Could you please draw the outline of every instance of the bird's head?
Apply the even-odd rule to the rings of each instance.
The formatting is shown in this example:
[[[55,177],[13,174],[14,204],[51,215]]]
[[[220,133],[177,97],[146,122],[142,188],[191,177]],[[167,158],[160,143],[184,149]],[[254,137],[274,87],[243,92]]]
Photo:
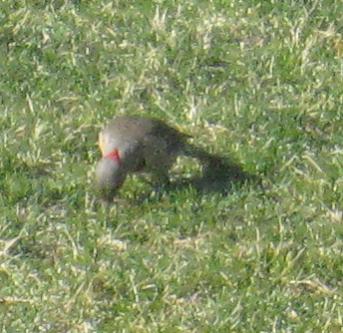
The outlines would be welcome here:
[[[126,177],[126,173],[123,167],[117,150],[115,150],[110,153],[104,156],[97,164],[95,173],[96,179],[97,188],[100,193],[102,197],[108,200],[112,200],[117,190],[121,187],[124,182]]]

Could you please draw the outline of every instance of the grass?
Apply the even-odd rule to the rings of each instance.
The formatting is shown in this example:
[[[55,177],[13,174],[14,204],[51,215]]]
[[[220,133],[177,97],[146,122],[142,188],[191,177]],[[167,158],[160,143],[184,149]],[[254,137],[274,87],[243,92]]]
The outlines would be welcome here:
[[[340,1],[181,1],[3,1],[0,10],[0,188],[0,327],[2,332],[327,332],[342,332],[343,281],[343,234],[342,213],[343,191],[342,118],[343,74],[342,5]],[[100,127],[115,114],[138,114],[158,117],[193,135],[195,144],[237,161],[245,172],[255,176],[259,181],[230,184],[227,192],[199,191],[190,183],[157,194],[142,178],[131,177],[120,193],[125,202],[106,209],[97,202],[93,180],[94,166],[100,155],[95,141]],[[172,175],[173,182],[200,174],[195,161],[180,159]]]

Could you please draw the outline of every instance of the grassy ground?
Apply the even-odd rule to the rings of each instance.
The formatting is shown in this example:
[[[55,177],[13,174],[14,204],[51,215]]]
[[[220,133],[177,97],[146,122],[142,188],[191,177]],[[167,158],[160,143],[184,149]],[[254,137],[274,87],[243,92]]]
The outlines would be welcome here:
[[[0,332],[343,332],[343,232],[342,213],[343,191],[342,114],[343,74],[342,1],[222,1],[107,1],[7,1],[0,4],[0,213]],[[193,160],[181,159],[175,167],[171,180],[182,185],[158,194],[141,178],[133,177],[124,186],[121,195],[125,202],[106,209],[97,203],[93,182],[94,165],[99,157],[96,139],[100,126],[116,114],[137,113],[161,118],[194,136],[194,142],[210,151],[229,157],[260,181],[227,184],[226,193],[193,187],[192,176],[199,176],[199,166]]]

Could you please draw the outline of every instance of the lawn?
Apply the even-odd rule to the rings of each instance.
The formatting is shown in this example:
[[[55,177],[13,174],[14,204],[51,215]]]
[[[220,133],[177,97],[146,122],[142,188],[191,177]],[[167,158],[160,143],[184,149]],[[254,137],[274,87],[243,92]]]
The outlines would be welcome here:
[[[0,7],[0,332],[162,332],[166,333],[287,332],[343,332],[343,116],[343,3],[338,0],[296,1],[215,0],[157,1],[105,0],[83,1],[44,1],[4,0]],[[94,167],[100,155],[96,140],[101,126],[118,114],[136,114],[154,116],[192,136],[193,143],[236,164],[243,179],[222,179],[221,186],[201,186],[201,166],[196,160],[180,157],[171,173],[171,186],[158,189],[143,177],[131,176],[120,192],[120,201],[108,207],[101,204],[94,188]]]

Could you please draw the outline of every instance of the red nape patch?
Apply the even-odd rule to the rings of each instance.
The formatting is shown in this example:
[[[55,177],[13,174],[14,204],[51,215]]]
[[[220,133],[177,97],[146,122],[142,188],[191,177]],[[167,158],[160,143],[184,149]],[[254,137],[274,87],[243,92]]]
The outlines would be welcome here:
[[[121,159],[120,158],[119,151],[118,149],[114,149],[114,150],[104,156],[104,158],[108,158],[119,163],[120,163]]]

